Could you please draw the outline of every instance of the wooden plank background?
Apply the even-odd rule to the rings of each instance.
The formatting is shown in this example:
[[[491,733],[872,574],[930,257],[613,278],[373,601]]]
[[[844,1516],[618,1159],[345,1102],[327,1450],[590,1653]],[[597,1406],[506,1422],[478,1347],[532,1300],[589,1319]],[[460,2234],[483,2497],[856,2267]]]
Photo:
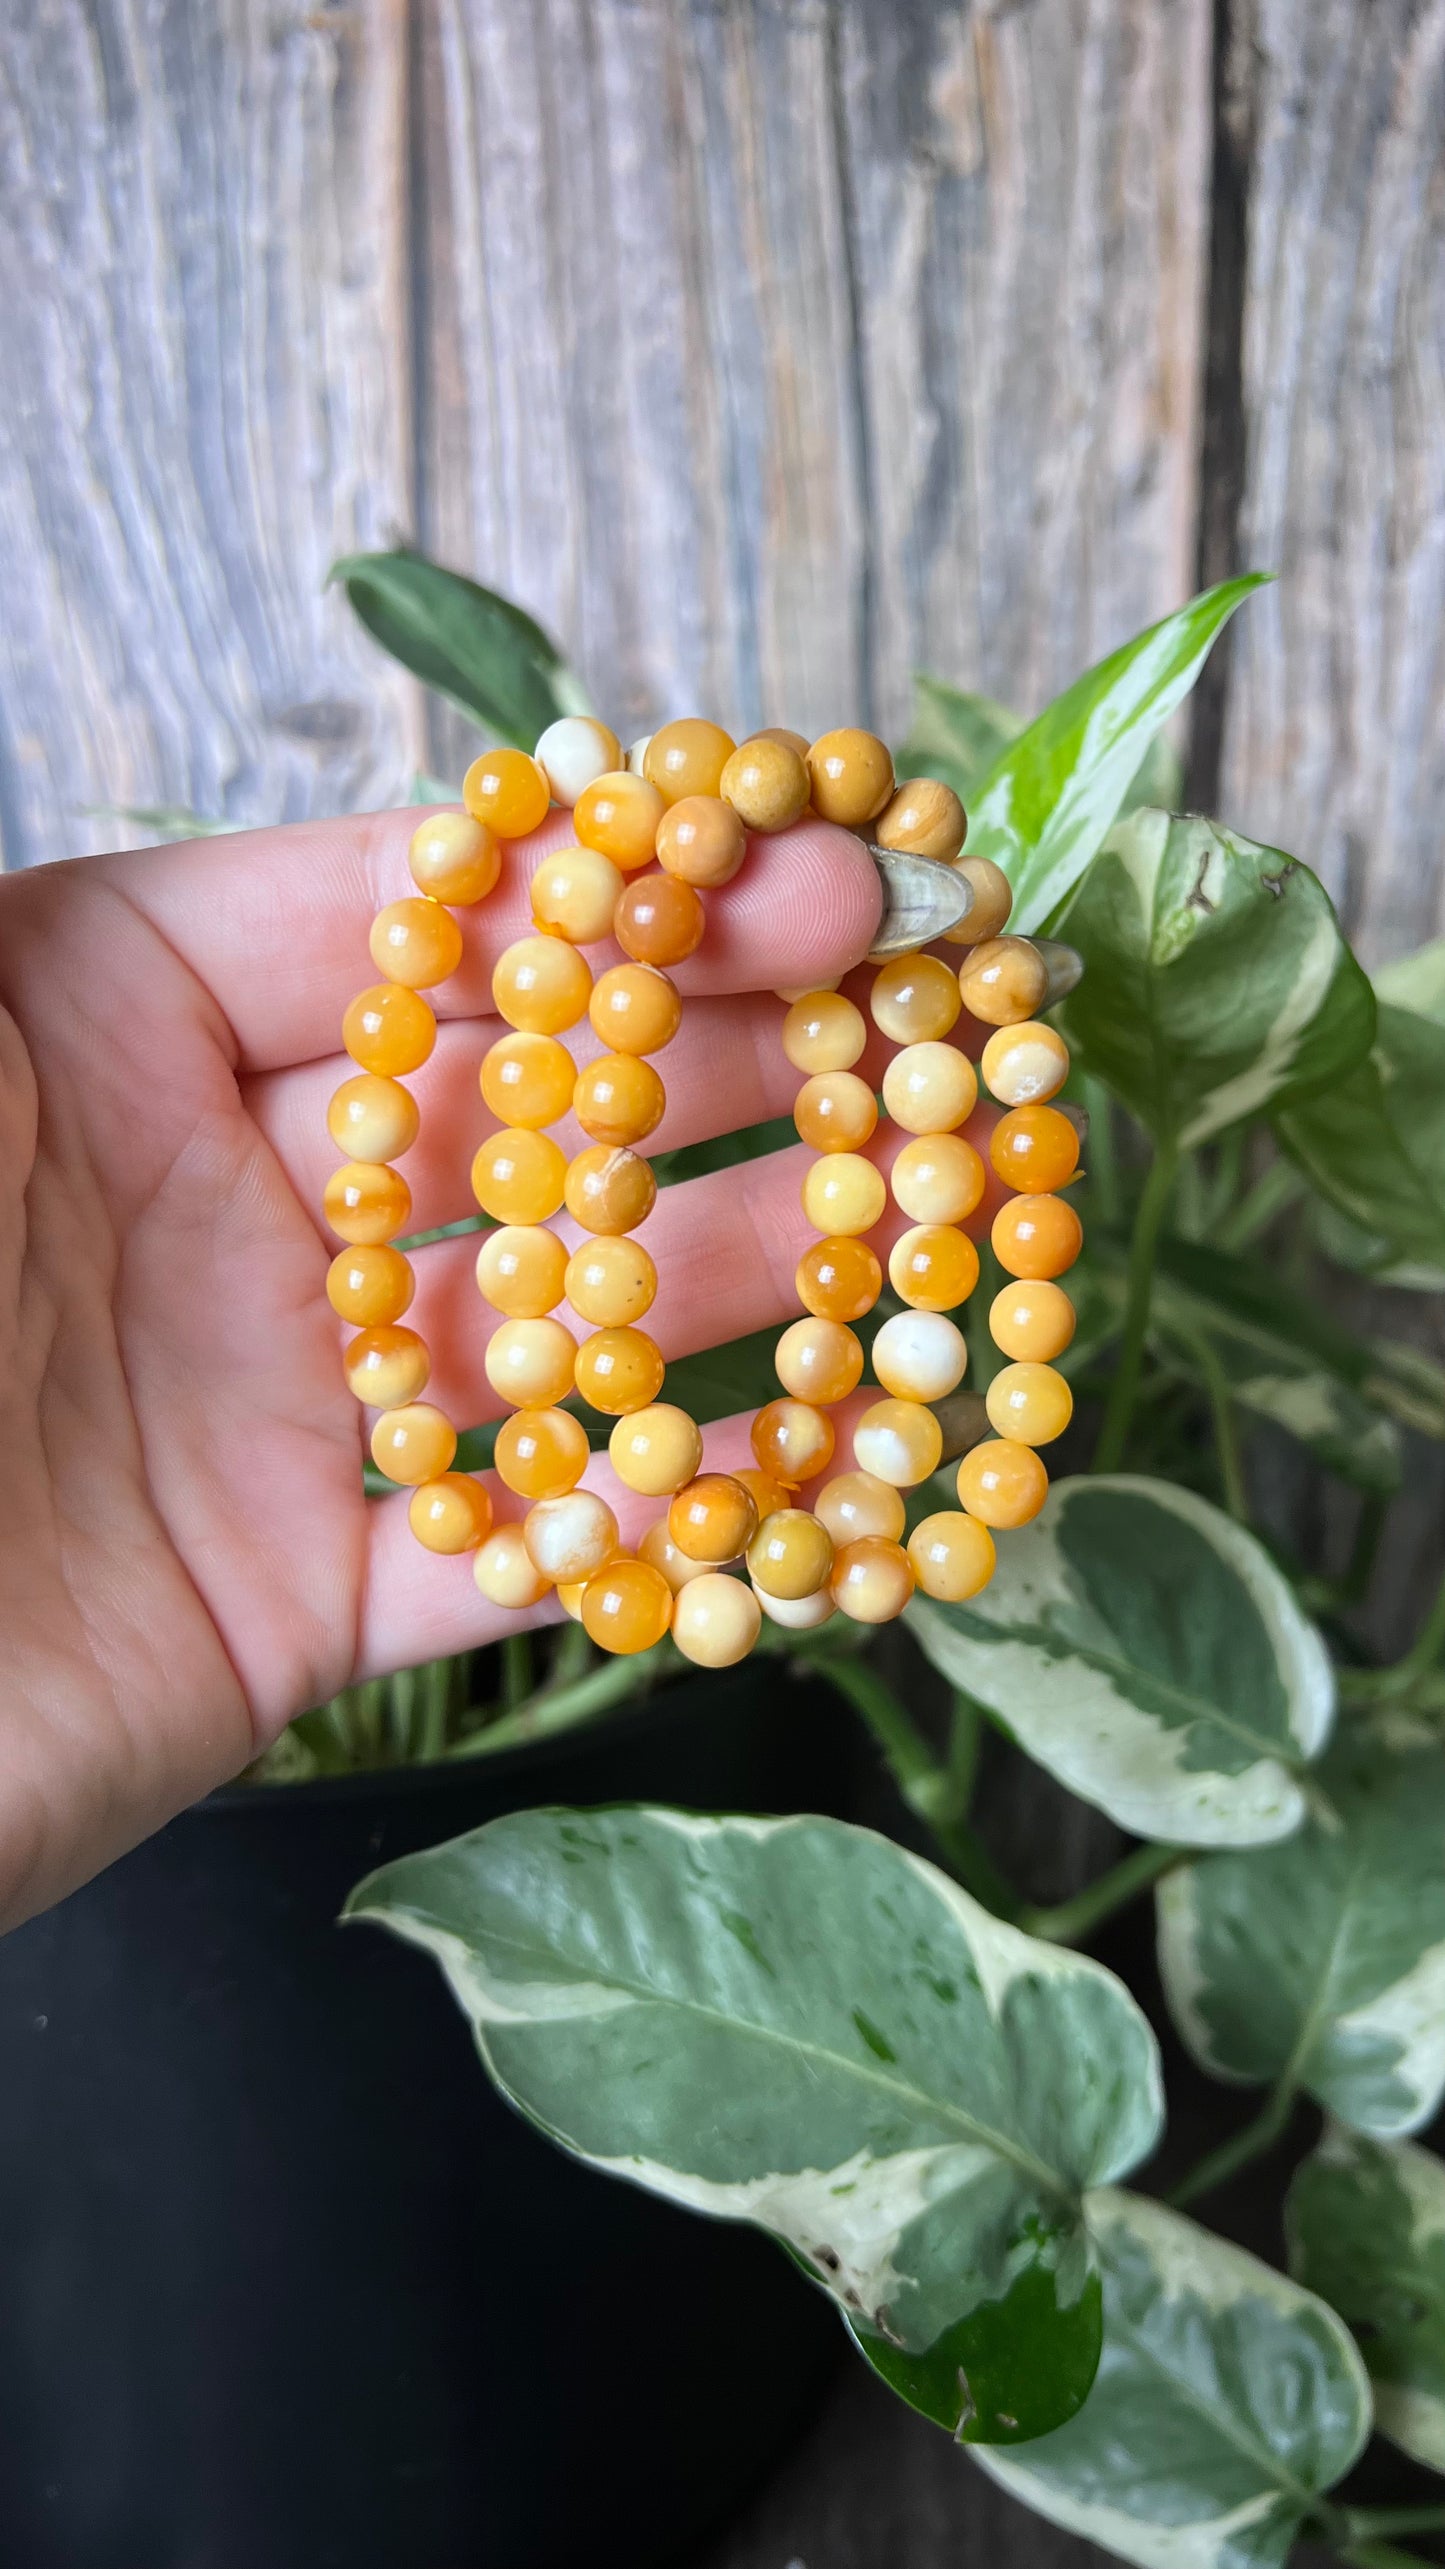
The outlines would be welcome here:
[[[1259,564],[1284,575],[1244,616],[1200,694],[1191,749],[1194,799],[1319,865],[1371,959],[1445,928],[1442,608],[1445,604],[1445,0],[315,0],[33,0],[9,13],[0,77],[0,224],[7,395],[0,418],[0,844],[9,865],[74,854],[125,836],[105,806],[178,806],[251,823],[401,799],[418,764],[458,773],[466,734],[382,660],[323,581],[335,554],[406,535],[518,596],[558,634],[622,730],[691,708],[812,727],[860,715],[898,735],[919,665],[1028,708],[1204,578]],[[710,2569],[942,2569],[978,2542],[1047,2569],[1088,2555],[1013,2511],[947,2445],[859,2377]]]

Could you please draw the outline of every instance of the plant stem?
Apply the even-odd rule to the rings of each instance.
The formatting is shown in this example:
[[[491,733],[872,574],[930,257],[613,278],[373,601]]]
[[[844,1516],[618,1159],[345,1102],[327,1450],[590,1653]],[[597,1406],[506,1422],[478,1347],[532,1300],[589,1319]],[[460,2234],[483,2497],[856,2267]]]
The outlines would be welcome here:
[[[1258,2115],[1224,2143],[1205,2155],[1165,2199],[1178,2208],[1212,2191],[1274,2145],[1288,2128],[1298,2093],[1288,2077],[1275,2085]]]
[[[1445,1579],[1443,1579],[1414,1644],[1398,1661],[1382,1669],[1344,1672],[1348,1677],[1348,1685],[1342,1688],[1348,1700],[1366,1702],[1395,1699],[1409,1692],[1412,1686],[1432,1672],[1445,1647]]]
[[[1091,1074],[1081,1080],[1081,1101],[1089,1117],[1087,1167],[1094,1208],[1101,1223],[1112,1228],[1121,1217],[1116,1136],[1112,1098],[1105,1084]]]
[[[1139,1895],[1184,1858],[1184,1850],[1173,1846],[1150,1843],[1138,1846],[1075,1897],[1050,1907],[1025,1907],[1016,1921],[1027,1934],[1061,1944],[1075,1944]]]
[[[440,1758],[445,1751],[456,1663],[445,1658],[431,1662],[423,1673],[424,1700],[417,1756],[423,1762],[432,1762]]]
[[[1445,2531],[1445,2504],[1379,2508],[1351,2508],[1345,2511],[1345,2534],[1351,2543],[1400,2534]]]
[[[1429,2565],[1418,2555],[1386,2541],[1367,2540],[1360,2542],[1350,2542],[1338,2547],[1338,2556],[1353,2569],[1429,2569]]]
[[[532,1693],[534,1680],[532,1644],[528,1631],[506,1633],[501,1642],[501,1700],[505,1711],[509,1713],[521,1707]]]
[[[447,1753],[450,1759],[476,1757],[577,1726],[633,1696],[643,1694],[681,1664],[677,1652],[666,1642],[636,1656],[610,1657],[571,1684],[543,1690],[515,1710],[453,1744]]]
[[[1272,1161],[1233,1210],[1218,1224],[1215,1235],[1218,1245],[1236,1252],[1248,1245],[1305,1192],[1305,1181],[1291,1163],[1281,1158]]]
[[[1188,1332],[1187,1340],[1202,1373],[1209,1401],[1225,1509],[1237,1523],[1248,1525],[1249,1511],[1231,1386],[1216,1351],[1205,1332]]]
[[[953,1802],[952,1782],[893,1690],[865,1658],[819,1659],[813,1663],[862,1717],[882,1752],[901,1797],[931,1831],[963,1887],[1001,1918],[1012,1918],[1018,1907],[1017,1898]]]
[[[946,1770],[948,1780],[950,1816],[959,1820],[966,1818],[972,1801],[982,1737],[984,1718],[980,1708],[972,1698],[960,1691],[954,1692]]]
[[[1122,1462],[1140,1383],[1150,1311],[1153,1273],[1158,1237],[1174,1179],[1178,1157],[1177,1145],[1162,1143],[1149,1170],[1136,1211],[1130,1249],[1126,1306],[1117,1367],[1111,1385],[1094,1465],[1096,1471],[1115,1471]]]

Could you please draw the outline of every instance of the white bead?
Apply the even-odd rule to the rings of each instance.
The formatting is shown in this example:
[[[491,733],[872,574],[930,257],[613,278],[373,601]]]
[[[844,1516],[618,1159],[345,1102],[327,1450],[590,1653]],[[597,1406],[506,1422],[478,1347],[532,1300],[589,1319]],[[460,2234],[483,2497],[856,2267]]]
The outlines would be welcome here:
[[[732,1666],[750,1653],[761,1625],[761,1607],[751,1588],[724,1572],[712,1570],[679,1591],[674,1609],[673,1640],[684,1656],[701,1666],[720,1667]]]
[[[772,1596],[760,1589],[755,1581],[750,1583],[764,1615],[777,1624],[788,1629],[799,1630],[815,1628],[827,1622],[837,1609],[827,1584],[812,1595],[798,1599],[789,1599]]]
[[[583,1579],[603,1567],[614,1554],[618,1543],[618,1525],[612,1510],[599,1496],[581,1489],[556,1498],[536,1502],[524,1520],[523,1533],[528,1555],[538,1571],[555,1584]]]
[[[641,736],[632,743],[627,752],[626,765],[628,771],[639,775],[643,773],[645,757],[651,741],[652,734]]]
[[[812,979],[807,983],[796,988],[776,989],[772,995],[789,1006],[816,992],[834,992],[838,991],[841,975],[831,980]]]
[[[571,808],[590,784],[603,774],[615,772],[621,753],[616,735],[594,718],[583,716],[563,717],[549,726],[539,738],[534,755],[547,777],[554,801]]]
[[[972,1113],[977,1097],[977,1080],[971,1063],[953,1045],[935,1039],[912,1044],[896,1053],[885,1069],[882,1092],[886,1110],[895,1125],[918,1136],[955,1129]]]
[[[959,1327],[946,1315],[906,1309],[890,1317],[877,1331],[872,1348],[873,1369],[881,1385],[894,1396],[927,1403],[942,1399],[962,1381],[967,1365],[967,1344]]]

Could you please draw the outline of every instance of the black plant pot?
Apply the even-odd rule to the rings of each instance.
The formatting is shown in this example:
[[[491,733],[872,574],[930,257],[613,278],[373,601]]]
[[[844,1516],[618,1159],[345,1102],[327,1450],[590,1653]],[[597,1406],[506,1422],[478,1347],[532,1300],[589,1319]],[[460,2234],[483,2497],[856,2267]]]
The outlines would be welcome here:
[[[334,1926],[348,1888],[376,1863],[536,1802],[664,1799],[700,1808],[847,1810],[850,1730],[826,1689],[781,1683],[771,1671],[694,1683],[610,1729],[471,1767],[216,1796],[0,1948],[0,2555],[7,2569],[568,2569],[676,2562],[725,2518],[802,2423],[841,2342],[834,2315],[767,2241],[696,2219],[571,2163],[497,2101],[476,2062],[466,2025],[432,1966],[375,1931]]]

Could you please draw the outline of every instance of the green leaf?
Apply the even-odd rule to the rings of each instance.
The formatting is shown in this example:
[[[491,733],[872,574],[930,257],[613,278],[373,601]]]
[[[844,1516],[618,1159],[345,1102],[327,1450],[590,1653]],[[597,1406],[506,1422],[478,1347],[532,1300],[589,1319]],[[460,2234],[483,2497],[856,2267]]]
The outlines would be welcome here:
[[[895,765],[899,777],[928,776],[948,784],[968,804],[977,784],[1006,748],[1026,729],[1025,719],[990,698],[959,689],[929,674],[914,674],[914,704],[909,736],[896,756]]]
[[[1160,1965],[1171,2013],[1188,2048],[1208,2071],[1238,2083],[1284,2082],[1306,2091],[1343,2122],[1383,2138],[1413,2131],[1433,2114],[1445,2082],[1445,1753],[1429,1734],[1399,1715],[1346,1729],[1317,1773],[1318,1808],[1296,1839],[1245,1858],[1221,1853],[1177,1870],[1159,1886]]]
[[[1350,2335],[1324,2303],[1242,2250],[1154,2202],[1118,2191],[1092,2197],[1088,2211],[1104,2277],[1105,2343],[1090,2399],[1072,2420],[1020,2454],[978,2456],[988,2475],[1049,2520],[1146,2569],[1279,2569],[1313,2502],[1343,2477],[1367,2441],[1371,2413],[1368,2381]]]
[[[390,655],[477,721],[483,729],[530,751],[543,729],[564,714],[591,711],[584,689],[542,627],[512,602],[411,550],[345,556],[333,565],[329,578],[341,581],[360,620]]]
[[[952,1683],[988,1707],[1030,1757],[1129,1831],[1183,1845],[1257,1845],[1298,1827],[1306,1804],[1295,1769],[1321,1748],[1333,1715],[1333,1679],[1325,1649],[1261,1544],[1217,1509],[1184,1488],[1132,1476],[1095,1476],[1057,1482],[1040,1517],[1002,1544],[991,1584],[963,1606],[916,1599],[906,1611],[924,1651]]]
[[[1348,1074],[1367,1052],[1374,1029],[1374,998],[1317,879],[1296,861],[1197,818],[1142,811],[1115,826],[1069,907],[1062,931],[1084,958],[1084,977],[1063,1010],[1063,1028],[1084,1069],[1102,1078],[1158,1139],[1192,1147],[1276,1103]]]
[[[684,1407],[700,1427],[745,1410],[756,1410],[779,1395],[773,1357],[783,1328],[779,1325],[667,1363],[668,1398]]]
[[[795,1145],[798,1137],[791,1113],[657,1154],[651,1163],[660,1188],[733,1167]]]
[[[1380,2431],[1417,2460],[1445,2471],[1445,2165],[1436,2155],[1412,2144],[1375,2142],[1333,2124],[1293,2178],[1285,2209],[1291,2272],[1328,2303],[1355,2329],[1374,2388],[1375,2417]]]
[[[1383,1003],[1430,1019],[1445,1027],[1445,938],[1440,938],[1376,971],[1373,979],[1378,999]]]
[[[1381,1003],[1370,1056],[1326,1092],[1286,1106],[1274,1118],[1278,1140],[1324,1199],[1367,1237],[1362,1249],[1362,1264],[1419,1270],[1418,1283],[1431,1290],[1445,1277],[1445,1025],[1401,1007]]]
[[[705,1819],[657,1809],[523,1812],[376,1873],[353,1893],[346,1914],[373,1917],[435,1955],[472,2020],[484,2064],[503,2091],[560,2143],[594,2164],[704,2213],[753,2222],[785,2241],[858,2326],[904,2356],[922,2356],[949,2331],[956,2423],[971,2404],[956,2375],[976,2340],[990,2382],[1032,2380],[1033,2415],[1056,2422],[1075,2407],[1096,2360],[1098,2311],[1082,2208],[1083,2189],[1134,2165],[1154,2144],[1161,2110],[1154,2038],[1129,1993],[1098,1965],[1005,1928],[935,1869],[875,1834],[825,1819]],[[973,2399],[965,2431],[980,2439],[1019,2431]]]
[[[1219,631],[1242,600],[1265,581],[1253,573],[1212,589],[1128,643],[1084,675],[999,754],[972,792],[968,852],[991,858],[1007,873],[1016,889],[1012,926],[1028,934],[1050,923],[1090,862],[1122,807],[1148,747],[1189,692]]]

